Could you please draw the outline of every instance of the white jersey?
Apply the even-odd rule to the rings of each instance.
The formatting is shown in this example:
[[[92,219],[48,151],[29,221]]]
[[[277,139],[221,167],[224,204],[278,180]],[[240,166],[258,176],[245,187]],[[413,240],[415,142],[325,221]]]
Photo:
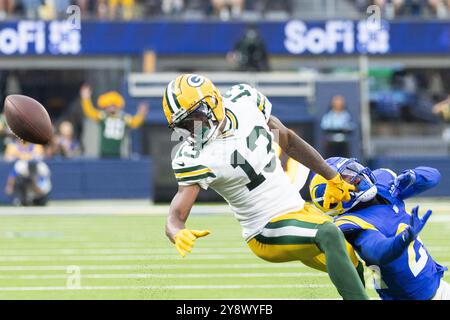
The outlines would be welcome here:
[[[186,141],[181,146],[173,160],[172,165],[178,184],[183,185],[197,184],[204,189],[210,187],[223,197],[228,203],[235,216],[243,228],[243,236],[246,241],[258,234],[271,219],[286,213],[297,211],[303,208],[304,201],[285,173],[273,149],[274,137],[267,124],[271,111],[271,104],[265,96],[247,84],[240,84],[230,88],[223,97],[223,101],[227,119],[227,123],[222,134],[199,150],[195,150],[193,146]]]

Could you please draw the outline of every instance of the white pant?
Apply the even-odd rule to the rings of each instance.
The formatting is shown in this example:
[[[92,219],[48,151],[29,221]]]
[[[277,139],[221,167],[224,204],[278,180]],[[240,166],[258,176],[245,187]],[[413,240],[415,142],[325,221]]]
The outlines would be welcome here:
[[[450,300],[450,286],[448,283],[441,279],[440,284],[437,290],[435,296],[431,299],[434,300]]]

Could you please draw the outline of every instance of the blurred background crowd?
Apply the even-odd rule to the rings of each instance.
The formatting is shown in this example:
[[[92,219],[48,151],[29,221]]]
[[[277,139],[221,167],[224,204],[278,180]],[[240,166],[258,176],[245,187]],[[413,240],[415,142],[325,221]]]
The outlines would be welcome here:
[[[0,117],[0,179],[4,176],[6,195],[24,194],[24,188],[17,186],[34,179],[17,179],[25,174],[41,174],[42,193],[36,192],[37,184],[32,185],[32,194],[38,195],[36,203],[24,196],[16,197],[16,204],[42,204],[52,188],[48,181],[51,172],[57,171],[53,196],[59,199],[97,196],[97,190],[107,190],[100,197],[123,194],[129,197],[151,193],[150,198],[163,200],[173,193],[174,182],[170,170],[170,138],[161,109],[161,91],[175,73],[195,72],[216,74],[224,87],[242,81],[262,84],[274,106],[274,112],[327,157],[333,155],[362,157],[364,161],[382,165],[391,157],[401,157],[403,162],[418,156],[438,163],[429,164],[449,171],[450,139],[450,0],[171,0],[0,0],[0,53],[17,48],[0,59],[0,101],[10,94],[25,94],[37,99],[46,107],[54,125],[54,139],[45,147],[22,143],[8,130],[4,117]],[[140,175],[123,175],[111,182],[111,160],[115,160],[115,172],[128,172],[132,166],[151,167],[153,175],[142,180],[147,189],[121,190],[115,184],[130,178],[134,184]],[[52,23],[67,18],[69,5],[79,5],[82,23],[78,34]],[[372,5],[376,5],[383,21],[387,21],[388,27],[370,33],[359,23],[373,13]],[[369,54],[358,46],[368,41],[385,42],[397,51]],[[34,29],[27,25],[20,31],[19,23],[26,20],[45,21],[48,30],[38,36],[40,24]],[[40,53],[26,51],[38,48],[40,36],[48,37],[47,49]],[[298,54],[286,51],[290,40],[305,51]],[[354,42],[353,53],[344,52],[347,35]],[[307,88],[292,87],[298,76]],[[290,22],[300,22],[294,32],[288,33]],[[433,39],[427,44],[415,41],[416,37]],[[287,171],[293,168],[285,158],[283,165]],[[98,178],[95,174],[102,171],[109,179]],[[396,160],[385,166],[402,165],[401,161]],[[76,181],[76,186],[66,187],[68,181]],[[134,87],[133,74],[141,81]],[[295,75],[284,80],[284,73]],[[63,51],[73,45],[74,51]],[[0,196],[0,202],[11,201]],[[390,33],[395,26],[399,33]],[[200,38],[206,40],[190,44]]]
[[[129,20],[162,17],[181,17],[187,19],[202,19],[206,17],[215,17],[224,20],[244,18],[258,18],[262,16],[268,16],[272,18],[284,19],[294,16],[302,16],[305,12],[314,11],[319,11],[325,1],[321,0],[287,0],[281,1],[259,0],[0,0],[0,19],[24,17],[31,19],[39,18],[49,20],[64,16],[68,7],[72,4],[79,5],[83,19],[90,19]],[[356,17],[365,14],[368,6],[373,4],[380,7],[383,15],[389,19],[400,17],[429,17],[444,18],[448,17],[450,9],[450,0],[350,0],[335,4],[337,10],[345,8],[344,16],[352,15]],[[326,16],[327,12],[321,12]]]

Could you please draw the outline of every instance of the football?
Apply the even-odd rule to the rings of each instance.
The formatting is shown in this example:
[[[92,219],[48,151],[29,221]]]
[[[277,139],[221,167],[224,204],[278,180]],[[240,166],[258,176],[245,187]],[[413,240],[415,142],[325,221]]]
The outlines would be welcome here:
[[[21,95],[10,95],[6,97],[4,104],[4,112],[7,124],[14,134],[20,138],[26,141],[37,144],[46,144],[51,140],[53,132],[52,124],[49,116],[45,108],[36,100],[27,96]]]

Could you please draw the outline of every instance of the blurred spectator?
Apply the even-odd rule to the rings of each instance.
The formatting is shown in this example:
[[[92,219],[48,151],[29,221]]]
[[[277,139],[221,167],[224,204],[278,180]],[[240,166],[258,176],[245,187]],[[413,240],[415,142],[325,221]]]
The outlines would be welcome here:
[[[238,40],[232,52],[228,53],[227,60],[233,64],[237,65],[238,71],[268,71],[269,69],[268,55],[265,43],[254,26],[247,26],[244,36]]]
[[[118,13],[120,10],[121,18],[125,20],[130,20],[132,19],[134,15],[135,5],[135,1],[133,0],[108,0],[109,19],[113,20],[117,18],[118,17]]]
[[[438,18],[443,19],[447,18],[450,14],[450,0],[428,0],[428,4],[432,13]]]
[[[4,155],[4,160],[10,162],[18,160],[41,160],[44,156],[44,148],[40,145],[32,144],[17,138],[12,142],[8,143]]]
[[[244,1],[242,0],[211,0],[211,2],[215,14],[220,17],[221,20],[229,20],[231,16],[232,18],[236,18],[240,16],[244,6]]]
[[[15,7],[15,0],[0,0],[0,20],[4,20],[7,16],[9,16],[13,15]]]
[[[382,16],[386,16],[389,19],[393,19],[393,18],[401,13],[403,9],[404,4],[404,0],[374,0],[374,5],[376,5],[380,7]]]
[[[52,144],[51,151],[52,156],[57,156],[67,158],[72,158],[80,156],[81,150],[80,143],[75,139],[74,134],[74,129],[72,123],[68,121],[64,121],[59,124],[58,130],[58,134],[56,135]]]
[[[167,15],[176,15],[182,12],[182,11],[184,7],[184,0],[162,0],[162,3],[161,8],[163,13]]]
[[[0,115],[0,153],[3,155],[7,145],[8,144],[15,140],[15,137],[12,132],[9,128],[6,122],[6,119],[3,112]]]
[[[111,91],[101,95],[98,99],[97,104],[101,110],[96,109],[92,104],[91,95],[91,88],[87,85],[83,85],[80,90],[81,103],[85,116],[92,120],[100,123],[100,156],[103,158],[116,158],[121,157],[121,147],[127,132],[127,128],[135,129],[142,125],[148,110],[148,106],[145,102],[139,105],[137,114],[133,116],[124,112],[123,113],[124,101],[121,95],[115,91]]]
[[[38,15],[38,11],[41,4],[41,0],[21,0],[26,19],[36,19]]]
[[[331,101],[331,109],[322,118],[320,126],[325,133],[325,157],[327,158],[335,156],[350,157],[349,141],[349,135],[353,132],[355,125],[349,112],[345,108],[345,100],[343,96],[339,95],[334,95]]]
[[[53,19],[65,17],[67,8],[71,5],[71,0],[44,0],[42,5],[40,6],[38,10],[40,18],[46,20],[53,20]]]
[[[12,197],[12,202],[14,205],[31,206],[31,205],[42,206],[46,205],[48,199],[48,195],[52,187],[50,177],[50,171],[48,167],[44,162],[32,160],[33,161],[18,160],[14,165],[12,171],[8,177],[5,189],[6,194]]]
[[[447,99],[444,100],[434,105],[432,110],[434,114],[441,116],[443,119],[447,124],[444,128],[442,132],[442,138],[450,152],[450,95],[448,95]]]
[[[450,94],[446,99],[440,102],[433,106],[433,112],[434,114],[441,115],[444,120],[450,122]]]

